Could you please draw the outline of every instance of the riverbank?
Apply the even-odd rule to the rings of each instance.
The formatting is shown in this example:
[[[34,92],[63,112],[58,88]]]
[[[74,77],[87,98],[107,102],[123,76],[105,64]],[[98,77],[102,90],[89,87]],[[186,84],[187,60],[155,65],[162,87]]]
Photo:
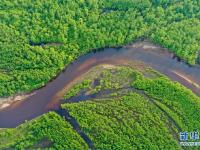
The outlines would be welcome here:
[[[0,98],[0,110],[5,109],[14,105],[21,101],[25,100],[26,99],[35,94],[34,91],[33,93],[27,94],[19,94],[14,96],[2,98]]]
[[[82,56],[66,67],[66,69],[59,74],[56,78],[48,83],[43,87],[35,91],[35,94],[28,97],[21,101],[15,105],[10,105],[10,107],[6,104],[3,106],[7,109],[0,110],[0,127],[14,127],[22,123],[26,120],[30,120],[47,112],[50,110],[53,110],[60,107],[60,101],[63,97],[65,93],[67,88],[76,80],[86,73],[92,68],[99,65],[128,65],[142,69],[145,65],[167,76],[174,81],[177,81],[188,88],[192,90],[195,94],[200,96],[200,89],[198,89],[196,85],[200,85],[200,68],[197,66],[189,66],[183,62],[180,62],[175,59],[173,59],[173,55],[160,47],[154,46],[150,43],[146,42],[137,42],[132,45],[116,49],[112,48],[108,48],[101,51],[92,52]],[[174,71],[187,75],[187,79],[175,73]]]
[[[156,54],[158,56],[163,56],[163,55],[167,57],[167,59],[171,59],[175,62],[173,63],[183,63],[185,66],[193,68],[196,68],[200,70],[200,65],[197,64],[193,66],[189,65],[188,63],[183,60],[179,58],[173,53],[159,45],[151,42],[151,41],[144,39],[139,39],[137,40],[133,41],[135,42],[122,47],[104,48],[93,50],[89,54],[98,52],[103,51],[106,49],[116,49],[121,51],[121,49],[141,49],[141,48],[147,52],[148,53],[150,53],[154,55]],[[45,86],[39,88],[32,91],[31,94],[18,94],[13,96],[2,98],[0,98],[0,110],[8,107],[15,103],[26,99],[32,95],[36,93],[36,91],[41,89],[45,87],[47,85],[43,85]],[[190,77],[184,78],[185,75],[181,75],[181,73],[178,73],[177,75],[186,80],[190,83],[197,87],[200,87],[200,79],[196,81],[195,79],[189,79],[193,77]],[[49,83],[56,79],[65,69],[64,70],[60,72],[57,76],[53,77],[49,82]],[[143,60],[139,60],[141,65],[141,62],[148,64],[148,62],[146,62]],[[120,63],[124,63],[124,59],[123,62],[120,58]],[[60,43],[49,43],[52,44],[62,44]],[[39,44],[37,45],[46,45],[43,43]],[[171,71],[174,73],[179,72],[177,71]],[[84,55],[80,57],[84,57],[86,55]],[[79,60],[79,58],[76,60],[75,61]],[[137,58],[136,61],[138,61]],[[149,65],[150,67],[152,66],[150,65]],[[47,44],[49,44],[48,42]],[[133,61],[132,59],[131,61]],[[73,64],[72,62],[71,64]],[[195,83],[196,82],[198,83]]]

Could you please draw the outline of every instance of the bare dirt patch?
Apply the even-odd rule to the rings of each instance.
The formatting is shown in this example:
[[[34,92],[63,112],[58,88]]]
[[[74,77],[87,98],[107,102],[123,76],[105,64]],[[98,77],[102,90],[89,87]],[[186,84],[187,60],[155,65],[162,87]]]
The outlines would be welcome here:
[[[3,109],[7,108],[8,107],[15,104],[16,103],[26,99],[27,98],[35,94],[33,93],[29,94],[21,94],[13,96],[2,98],[0,98],[0,110]]]

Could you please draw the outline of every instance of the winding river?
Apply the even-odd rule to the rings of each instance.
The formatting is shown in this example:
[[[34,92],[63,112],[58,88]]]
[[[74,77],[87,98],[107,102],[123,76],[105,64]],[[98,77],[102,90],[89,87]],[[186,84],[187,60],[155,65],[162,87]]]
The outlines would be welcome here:
[[[55,79],[50,82],[44,87],[35,91],[35,94],[25,99],[25,100],[14,103],[5,109],[0,110],[0,128],[6,128],[15,127],[19,125],[27,120],[30,120],[43,114],[51,110],[57,109],[60,105],[60,101],[65,93],[69,85],[75,80],[95,66],[102,64],[122,65],[135,61],[141,62],[166,75],[173,80],[179,82],[193,91],[196,95],[200,96],[200,66],[194,66],[192,67],[183,62],[181,62],[174,58],[173,54],[162,48],[153,45],[147,42],[136,42],[135,44],[117,49],[111,48],[107,48],[101,51],[96,52],[92,52],[80,57],[71,64],[67,66],[65,70],[58,75]]]

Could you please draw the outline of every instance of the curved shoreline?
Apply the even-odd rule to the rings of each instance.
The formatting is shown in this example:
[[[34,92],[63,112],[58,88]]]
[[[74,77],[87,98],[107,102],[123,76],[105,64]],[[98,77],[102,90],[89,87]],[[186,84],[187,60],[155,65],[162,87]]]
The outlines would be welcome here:
[[[191,67],[186,64],[182,62],[178,62],[177,60],[173,59],[173,53],[168,52],[163,49],[152,44],[147,42],[136,42],[135,44],[123,47],[119,49],[111,48],[107,48],[103,51],[93,52],[87,54],[80,57],[68,66],[66,67],[64,71],[59,74],[55,79],[51,81],[45,86],[35,91],[35,94],[29,97],[24,100],[17,102],[17,104],[11,105],[5,109],[0,110],[0,128],[16,127],[18,125],[22,123],[26,120],[30,120],[49,111],[50,110],[58,108],[60,105],[60,100],[65,93],[67,86],[82,75],[95,66],[102,64],[123,65],[127,65],[131,62],[141,62],[154,69],[164,74],[173,80],[179,82],[193,91],[196,95],[200,96],[200,89],[192,83],[194,82],[196,85],[200,86],[200,68],[196,66]]]
[[[0,111],[7,108],[8,107],[14,104],[15,103],[20,102],[18,101],[22,101],[35,94],[35,92],[31,92],[33,93],[19,94],[12,96],[4,98],[0,98]]]

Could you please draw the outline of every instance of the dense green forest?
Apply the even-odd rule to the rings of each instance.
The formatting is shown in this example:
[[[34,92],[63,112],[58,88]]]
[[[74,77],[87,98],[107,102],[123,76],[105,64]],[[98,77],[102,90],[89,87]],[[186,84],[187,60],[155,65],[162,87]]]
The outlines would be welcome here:
[[[150,40],[155,43],[167,48],[189,63],[194,64],[198,56],[198,51],[200,47],[200,10],[200,0],[186,0],[182,1],[176,0],[142,0],[82,0],[78,1],[74,0],[53,0],[49,1],[39,0],[1,0],[0,5],[0,92],[0,96],[7,96],[22,92],[28,92],[44,85],[68,64],[81,55],[98,48],[107,47],[120,46],[131,42],[139,38],[145,38]]]
[[[198,97],[189,90],[180,84],[172,81],[158,72],[149,68],[141,68],[118,66],[111,66],[107,68],[101,65],[93,68],[71,87],[66,93],[65,97],[66,101],[62,104],[62,108],[69,111],[70,115],[76,119],[82,131],[88,136],[93,143],[95,149],[100,149],[104,150],[111,149],[164,149],[182,149],[179,144],[179,132],[184,131],[195,131],[199,129],[200,125],[199,121],[200,113],[200,98]],[[76,131],[72,127],[69,121],[64,119],[65,116],[58,116],[55,112],[51,112],[29,122],[27,122],[14,129],[3,129],[0,132],[0,148],[31,149],[38,147],[43,143],[43,150],[44,148],[55,149],[88,149],[87,145]],[[89,99],[82,99],[84,94]],[[48,141],[47,145],[44,144],[44,140]],[[80,102],[73,101],[78,99]]]
[[[171,134],[166,124],[169,123],[166,116],[163,115],[162,112],[146,99],[138,94],[133,93],[129,93],[129,94],[120,98],[116,99],[104,99],[101,101],[95,101],[65,105],[65,108],[69,109],[71,114],[76,117],[76,118],[81,125],[85,133],[89,135],[93,142],[96,149],[124,149],[128,150],[137,149],[174,149],[172,148],[179,149],[179,146],[176,141]]]
[[[199,128],[200,126],[199,119],[200,121],[200,98],[192,93],[192,91],[187,89],[178,83],[174,83],[167,78],[165,77],[161,77],[151,80],[153,79],[146,79],[140,74],[138,74],[135,81],[133,83],[133,87],[138,88],[136,89],[144,90],[147,95],[156,100],[156,103],[164,110],[168,111],[168,112],[171,116],[176,121],[178,125],[181,130],[195,130]]]
[[[86,144],[80,136],[73,130],[71,125],[58,115],[54,112],[50,112],[38,118],[37,119],[21,125],[15,129],[8,129],[5,131],[0,133],[0,149],[4,149],[8,148],[17,150],[28,149],[45,149],[43,148],[52,149],[61,149],[59,150],[66,149],[87,150],[88,148],[87,144]]]
[[[116,47],[129,44],[139,39],[146,39],[167,49],[183,60],[191,65],[200,64],[200,0],[102,0],[53,0],[49,1],[41,0],[0,0],[0,97],[8,96],[20,93],[29,92],[43,86],[54,77],[69,64],[79,57],[93,50],[106,47]],[[91,70],[79,81],[66,91],[60,110],[67,112],[76,120],[81,130],[92,142],[95,149],[182,149],[179,144],[179,131],[197,131],[200,127],[200,98],[180,84],[149,68],[138,68],[134,66],[125,67],[119,66],[98,66]],[[90,148],[86,140],[74,128],[73,123],[58,111],[52,111],[12,129],[0,129],[0,149],[75,149],[86,150]]]

